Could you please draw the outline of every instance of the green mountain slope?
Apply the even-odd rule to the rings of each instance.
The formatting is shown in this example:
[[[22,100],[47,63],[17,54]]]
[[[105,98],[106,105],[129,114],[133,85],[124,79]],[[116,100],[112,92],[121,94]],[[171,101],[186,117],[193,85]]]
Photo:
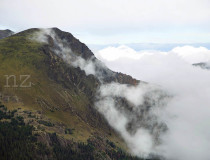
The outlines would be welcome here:
[[[16,116],[23,116],[25,124],[33,125],[38,135],[38,140],[48,146],[52,147],[51,141],[49,137],[53,132],[59,137],[59,143],[86,143],[91,139],[95,139],[93,143],[98,143],[99,150],[104,152],[108,141],[113,145],[121,148],[126,149],[125,144],[116,132],[111,128],[103,117],[94,109],[94,99],[97,88],[102,82],[96,77],[90,74],[88,75],[78,67],[74,67],[66,63],[55,51],[60,48],[56,44],[55,39],[51,36],[47,36],[48,43],[42,43],[34,40],[33,37],[41,29],[30,29],[0,40],[0,101],[10,110],[17,110]],[[81,43],[78,39],[74,38],[70,33],[64,32],[54,27],[52,30],[60,40],[66,40],[62,45],[70,47],[72,52],[86,60],[91,60],[99,62],[85,44]],[[124,84],[136,85],[140,82],[131,77],[120,73],[113,72],[103,66],[99,65],[97,69],[100,72],[103,79],[103,83],[116,82]],[[110,157],[109,153],[104,153],[106,157]]]

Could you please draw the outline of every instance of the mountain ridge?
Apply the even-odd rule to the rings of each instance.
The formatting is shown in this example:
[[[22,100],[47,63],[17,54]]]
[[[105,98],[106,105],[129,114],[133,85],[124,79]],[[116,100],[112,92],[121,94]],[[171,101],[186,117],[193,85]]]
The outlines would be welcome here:
[[[82,43],[71,34],[60,30],[58,28],[44,29],[33,28],[18,33],[6,38],[0,40],[0,94],[2,98],[0,100],[9,110],[18,110],[18,114],[23,114],[22,112],[29,112],[33,113],[35,117],[40,117],[37,119],[33,119],[34,123],[24,114],[25,122],[34,125],[35,128],[39,130],[39,139],[44,143],[50,147],[49,134],[56,133],[60,137],[64,137],[64,140],[58,140],[65,144],[65,139],[69,141],[83,142],[87,143],[87,140],[91,137],[102,137],[103,141],[100,152],[105,151],[106,148],[102,147],[107,140],[119,147],[128,150],[121,136],[109,125],[104,116],[99,113],[94,106],[95,98],[97,94],[98,87],[102,84],[116,83],[123,84],[130,86],[136,86],[141,83],[145,82],[134,79],[130,76],[120,73],[114,72],[105,67],[101,62],[97,60],[89,48],[83,43]],[[118,102],[132,111],[132,107],[127,101],[122,98],[115,98]],[[30,87],[21,87],[23,75],[30,78],[23,84]],[[35,39],[40,38],[40,31],[43,42]],[[91,72],[87,73],[85,69],[89,67]],[[94,63],[94,73],[91,66]],[[73,134],[66,134],[73,130]],[[43,36],[43,30],[47,32]],[[40,130],[40,123],[43,130]],[[110,157],[107,153],[105,157]],[[129,124],[131,129],[133,125]],[[98,143],[98,139],[94,142]],[[68,52],[66,55],[62,54]]]

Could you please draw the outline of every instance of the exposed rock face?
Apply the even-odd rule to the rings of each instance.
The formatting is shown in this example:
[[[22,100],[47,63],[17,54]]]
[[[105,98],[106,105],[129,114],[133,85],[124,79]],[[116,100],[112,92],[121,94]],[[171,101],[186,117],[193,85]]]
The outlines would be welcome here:
[[[0,39],[1,39],[5,38],[14,34],[14,32],[8,29],[6,30],[0,30]]]
[[[90,49],[83,43],[81,42],[77,39],[70,33],[59,30],[61,29],[56,28],[52,28],[52,29],[58,37],[62,40],[66,39],[65,40],[67,41],[68,47],[70,47],[73,52],[80,54],[81,57],[82,55],[82,58],[86,59],[86,60],[90,58],[94,55]]]
[[[58,29],[58,28],[54,28],[52,29],[55,33],[61,40],[65,40],[67,43],[66,42],[67,47],[71,48],[72,51],[80,56],[86,60],[91,59],[98,64],[96,70],[97,70],[102,73],[103,81],[106,82],[117,82],[123,84],[128,84],[135,85],[141,81],[139,81],[137,80],[128,75],[123,74],[121,73],[117,73],[110,70],[97,59],[96,58],[90,49],[83,43],[82,43],[71,34],[67,32],[64,32]],[[64,45],[65,47],[65,44]]]
[[[61,58],[55,53],[53,53],[57,46],[56,45],[52,38],[53,37],[49,37],[49,45],[46,45],[42,48],[44,53],[48,55],[48,59],[46,59],[46,60],[50,67],[50,72],[49,76],[55,75],[51,72],[57,72],[56,75],[63,74],[62,75],[64,79],[64,82],[68,82],[69,83],[64,85],[73,86],[77,86],[81,89],[85,89],[90,92],[86,94],[93,96],[93,93],[91,93],[92,89],[88,86],[84,86],[83,81],[80,80],[82,80],[89,79],[92,83],[92,88],[97,88],[99,83],[100,83],[98,79],[92,75],[86,76],[84,71],[78,68],[75,69],[75,68],[65,64]],[[117,73],[110,70],[105,66],[98,60],[95,57],[91,50],[83,43],[82,43],[71,34],[67,32],[62,31],[57,28],[54,28],[52,29],[55,33],[60,39],[65,41],[64,46],[71,48],[72,51],[80,56],[86,60],[90,59],[93,61],[98,63],[99,64],[95,67],[99,67],[95,70],[99,70],[102,75],[103,81],[107,83],[113,82],[117,82],[123,84],[137,85],[140,81],[137,80],[128,75],[123,74],[121,73]],[[60,66],[63,66],[63,72],[59,71]],[[58,78],[59,77],[54,77],[55,80],[58,80]],[[70,84],[73,82],[75,84]]]

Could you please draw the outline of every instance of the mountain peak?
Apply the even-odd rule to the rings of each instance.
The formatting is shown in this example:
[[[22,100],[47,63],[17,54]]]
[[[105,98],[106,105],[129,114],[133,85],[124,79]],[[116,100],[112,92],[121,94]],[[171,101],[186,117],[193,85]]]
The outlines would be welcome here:
[[[107,104],[113,101],[113,105],[118,104],[115,109],[119,109],[126,116],[132,114],[133,116],[125,126],[124,130],[130,135],[136,132],[139,123],[146,127],[149,126],[140,119],[137,121],[138,117],[147,118],[146,112],[149,112],[150,105],[149,100],[151,94],[145,95],[147,96],[141,105],[141,110],[136,111],[134,104],[124,97],[117,94],[103,97],[102,92],[111,87],[117,87],[112,91],[127,92],[127,88],[130,87],[134,95],[133,89],[139,85],[144,84],[130,76],[112,71],[96,58],[91,50],[77,39],[70,33],[62,31],[57,28],[43,29],[33,28],[18,33],[4,39],[0,39],[0,72],[2,76],[0,76],[0,95],[2,95],[2,103],[6,105],[10,110],[22,108],[24,113],[33,110],[41,114],[33,124],[39,131],[40,123],[48,126],[41,130],[46,134],[57,132],[59,137],[64,137],[64,143],[72,139],[77,142],[86,142],[93,136],[97,143],[100,144],[112,142],[121,148],[125,145],[122,137],[118,134],[118,130],[114,130],[105,116],[98,107],[103,107],[102,103]],[[99,146],[100,152],[107,151],[107,147]],[[39,135],[40,139],[42,138],[45,143],[48,144],[47,138],[43,138]],[[162,127],[154,123],[151,127]],[[25,77],[27,82],[23,84],[23,77]],[[22,84],[26,86],[26,88],[22,87]],[[27,117],[25,119],[31,123]],[[98,139],[101,134],[103,137]],[[66,133],[72,133],[67,136]],[[105,155],[109,157],[109,153]],[[99,139],[104,142],[101,143]],[[110,102],[105,101],[110,100]]]
[[[0,39],[1,39],[5,38],[14,34],[14,32],[8,29],[4,30],[0,30]]]

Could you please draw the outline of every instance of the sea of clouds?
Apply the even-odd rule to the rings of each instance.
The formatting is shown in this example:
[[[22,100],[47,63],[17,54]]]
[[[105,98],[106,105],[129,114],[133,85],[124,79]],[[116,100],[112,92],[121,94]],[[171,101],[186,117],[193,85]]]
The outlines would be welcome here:
[[[191,64],[203,62],[209,63],[210,59],[210,52],[207,48],[201,47],[196,48],[192,46],[175,47],[170,51],[166,52],[158,51],[142,51],[138,52],[126,46],[123,45],[118,47],[107,47],[95,53],[96,57],[104,63],[111,69],[118,72],[122,72],[130,75],[140,80],[142,80],[159,85],[166,91],[172,94],[173,98],[168,102],[161,115],[159,115],[159,119],[167,124],[168,131],[161,136],[162,143],[155,148],[155,152],[163,156],[167,159],[190,160],[198,160],[196,159],[207,160],[210,158],[210,154],[209,150],[210,146],[210,70],[206,70]],[[143,145],[145,148],[150,149],[145,152],[154,152],[154,148],[148,146],[151,141],[146,141]],[[136,142],[140,138],[142,133],[138,133],[140,134],[136,138]],[[151,137],[147,137],[147,139],[151,139]],[[139,145],[140,149],[142,145]]]

